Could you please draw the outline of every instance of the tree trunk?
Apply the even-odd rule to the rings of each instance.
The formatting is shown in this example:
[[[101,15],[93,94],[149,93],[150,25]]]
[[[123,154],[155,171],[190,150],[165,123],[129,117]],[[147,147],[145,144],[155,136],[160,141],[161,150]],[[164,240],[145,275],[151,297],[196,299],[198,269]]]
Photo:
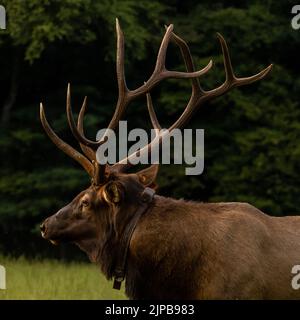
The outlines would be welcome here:
[[[21,61],[21,56],[20,52],[21,51],[16,48],[14,50],[12,62],[12,71],[11,75],[10,82],[9,92],[7,97],[2,108],[1,121],[2,126],[8,126],[10,120],[11,114],[11,110],[12,110],[16,100],[18,91],[19,79],[19,72]]]

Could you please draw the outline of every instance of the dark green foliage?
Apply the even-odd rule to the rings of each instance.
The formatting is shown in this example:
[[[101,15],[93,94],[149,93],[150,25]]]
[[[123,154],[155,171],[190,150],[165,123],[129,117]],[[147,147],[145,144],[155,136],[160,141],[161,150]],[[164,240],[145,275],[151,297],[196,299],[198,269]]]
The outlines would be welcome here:
[[[94,138],[97,130],[107,125],[113,112],[116,99],[114,18],[118,16],[125,34],[126,52],[126,70],[128,86],[133,89],[147,79],[153,70],[157,50],[164,31],[164,24],[174,23],[176,32],[189,43],[197,68],[202,68],[212,57],[215,63],[213,69],[200,81],[204,88],[209,89],[219,85],[224,77],[221,52],[215,35],[217,31],[224,35],[229,45],[236,74],[241,76],[255,73],[270,63],[275,63],[274,71],[264,81],[239,89],[202,107],[190,123],[191,128],[205,128],[205,170],[201,176],[184,176],[184,167],[163,165],[159,177],[160,193],[169,196],[205,201],[247,201],[272,215],[299,214],[300,146],[300,83],[299,72],[300,32],[290,28],[292,1],[217,1],[213,3],[209,1],[150,1],[32,0],[28,1],[4,0],[8,16],[8,29],[0,32],[1,62],[1,103],[4,107],[15,81],[18,85],[17,95],[10,112],[9,121],[3,122],[0,132],[0,250],[31,253],[48,247],[41,244],[38,229],[39,222],[69,201],[90,183],[88,177],[79,166],[57,149],[45,135],[39,122],[38,105],[41,100],[45,102],[46,114],[57,133],[73,145],[77,146],[69,131],[65,115],[66,82],[72,82],[73,103],[76,113],[85,95],[89,96],[88,113],[85,122],[87,136]],[[190,92],[190,81],[169,80],[153,91],[155,107],[163,126],[168,126],[179,116],[188,100]],[[141,99],[129,106],[126,116],[132,126],[149,128],[145,100]],[[185,70],[176,46],[170,45],[167,65],[170,69]],[[16,80],[12,79],[15,51],[19,64]]]

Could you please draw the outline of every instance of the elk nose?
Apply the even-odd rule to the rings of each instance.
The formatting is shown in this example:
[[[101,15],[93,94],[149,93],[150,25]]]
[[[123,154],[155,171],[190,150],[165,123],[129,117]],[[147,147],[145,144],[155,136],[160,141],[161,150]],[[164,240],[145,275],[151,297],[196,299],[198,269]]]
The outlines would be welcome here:
[[[42,223],[40,226],[40,228],[41,232],[45,232],[46,228],[45,223]]]

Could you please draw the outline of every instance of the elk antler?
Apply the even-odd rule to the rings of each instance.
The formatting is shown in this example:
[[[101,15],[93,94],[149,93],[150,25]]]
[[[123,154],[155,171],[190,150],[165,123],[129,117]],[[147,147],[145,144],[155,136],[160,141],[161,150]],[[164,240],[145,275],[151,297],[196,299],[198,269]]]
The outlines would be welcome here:
[[[189,72],[180,72],[167,70],[165,64],[167,48],[172,37],[173,25],[167,27],[158,52],[156,64],[153,72],[149,79],[141,86],[134,90],[129,90],[126,84],[124,66],[124,36],[119,24],[118,19],[116,19],[117,47],[116,64],[116,68],[118,87],[118,100],[114,114],[109,124],[108,129],[115,129],[123,115],[128,104],[134,99],[148,93],[153,87],[163,80],[169,78],[193,78],[198,77],[206,73],[212,67],[212,60],[202,70]],[[93,183],[98,184],[104,182],[105,171],[108,167],[115,170],[118,166],[101,165],[97,163],[95,151],[106,140],[102,139],[98,141],[91,141],[85,137],[83,127],[83,120],[86,108],[86,98],[85,98],[78,117],[77,127],[72,113],[71,100],[70,85],[68,85],[67,94],[67,101],[66,106],[68,122],[72,133],[79,142],[82,150],[85,156],[81,154],[72,147],[63,141],[56,135],[47,122],[44,112],[42,104],[41,105],[40,117],[44,128],[50,138],[61,150],[80,163],[93,179]],[[106,137],[105,133],[102,137]]]
[[[115,111],[108,127],[108,129],[115,129],[123,115],[127,106],[132,100],[145,94],[151,90],[156,85],[163,80],[169,78],[193,78],[198,77],[206,73],[212,67],[212,61],[210,61],[206,67],[199,71],[187,72],[170,71],[166,69],[165,63],[167,50],[170,40],[172,37],[173,25],[170,25],[167,29],[164,36],[158,53],[155,67],[153,72],[149,79],[141,86],[134,90],[129,90],[126,84],[124,68],[124,36],[119,24],[118,19],[116,19],[117,45],[116,67],[118,87],[118,99]],[[76,126],[72,113],[71,105],[69,104],[67,108],[68,121],[72,132],[75,137],[79,142],[96,150],[100,145],[104,143],[104,140],[94,141],[87,139],[82,132],[80,132]],[[107,135],[104,133],[103,137]]]
[[[129,162],[147,151],[150,156],[152,147],[156,147],[161,144],[163,138],[170,134],[171,131],[176,128],[182,128],[188,122],[195,111],[206,101],[222,95],[235,87],[250,84],[264,78],[272,70],[272,64],[260,72],[250,77],[239,78],[235,76],[232,66],[228,47],[225,40],[220,33],[217,34],[222,50],[226,78],[223,84],[216,88],[205,92],[201,87],[198,79],[192,79],[192,93],[189,101],[182,114],[169,128],[169,129],[158,135],[147,145],[141,149],[115,164],[121,171],[126,170],[132,164]],[[193,73],[194,69],[193,61],[188,47],[185,41],[172,32],[171,37],[174,42],[179,46],[188,72]],[[161,127],[158,121],[149,95],[147,95],[147,100],[148,108],[152,123],[155,123],[156,128],[161,128]]]
[[[87,99],[85,98],[80,111],[78,119],[77,126],[73,117],[71,103],[70,85],[68,84],[66,108],[69,126],[73,134],[78,141],[85,156],[81,154],[72,147],[60,139],[51,128],[46,119],[42,103],[40,106],[40,116],[43,127],[50,138],[59,148],[82,165],[92,178],[94,184],[98,185],[104,182],[106,170],[113,171],[123,171],[130,166],[133,159],[145,152],[151,153],[151,147],[161,144],[163,138],[176,128],[182,128],[190,119],[193,113],[206,101],[219,96],[229,91],[234,87],[249,84],[264,78],[270,72],[272,65],[252,77],[238,78],[234,74],[227,45],[223,37],[218,33],[218,37],[222,49],[226,78],[223,84],[216,88],[205,92],[201,87],[197,78],[207,72],[212,66],[211,60],[206,67],[199,71],[195,71],[192,58],[187,43],[173,32],[173,25],[166,27],[166,31],[162,41],[158,52],[156,64],[153,72],[149,79],[141,86],[134,90],[129,90],[126,84],[124,68],[124,37],[117,18],[116,18],[117,48],[116,67],[118,87],[118,99],[114,114],[109,124],[108,129],[115,129],[119,121],[122,117],[127,106],[132,100],[142,95],[146,94],[147,98],[147,105],[151,121],[156,133],[154,140],[140,150],[132,154],[126,158],[111,166],[97,164],[95,150],[106,141],[102,138],[98,141],[93,141],[86,138],[84,134],[83,125],[83,120],[86,108]],[[190,99],[182,114],[170,128],[162,134],[159,132],[161,127],[155,113],[150,94],[151,89],[163,80],[168,78],[190,78],[192,82],[192,91]],[[167,49],[170,41],[174,41],[181,51],[186,66],[187,72],[170,71],[166,69],[165,62]],[[102,136],[106,138],[106,133]]]

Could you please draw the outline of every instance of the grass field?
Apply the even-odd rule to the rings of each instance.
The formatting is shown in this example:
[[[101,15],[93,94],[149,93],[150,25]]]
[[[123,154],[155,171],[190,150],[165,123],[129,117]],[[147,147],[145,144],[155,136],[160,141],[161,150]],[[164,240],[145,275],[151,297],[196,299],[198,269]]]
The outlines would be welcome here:
[[[27,260],[23,258],[15,259],[3,257],[0,256],[0,264],[6,268],[6,290],[0,290],[0,300],[5,299],[73,299],[125,299],[124,291],[112,290],[112,282],[107,281],[96,266],[86,263],[65,263],[54,260]]]

